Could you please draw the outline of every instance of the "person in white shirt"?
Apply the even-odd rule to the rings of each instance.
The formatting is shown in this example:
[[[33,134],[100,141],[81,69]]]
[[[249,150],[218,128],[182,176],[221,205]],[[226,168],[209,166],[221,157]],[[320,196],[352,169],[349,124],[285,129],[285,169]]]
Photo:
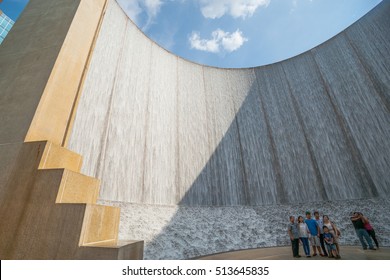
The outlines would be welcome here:
[[[333,236],[333,243],[335,244],[338,256],[339,254],[340,256],[340,251],[339,242],[340,232],[336,226],[329,218],[327,215],[324,215],[323,218],[323,225],[327,227],[328,227],[329,231]]]
[[[306,255],[306,257],[311,257],[310,252],[309,240],[308,240],[310,233],[308,228],[305,222],[304,223],[304,219],[301,215],[300,217],[299,215],[298,220],[299,238],[303,246],[304,251]]]

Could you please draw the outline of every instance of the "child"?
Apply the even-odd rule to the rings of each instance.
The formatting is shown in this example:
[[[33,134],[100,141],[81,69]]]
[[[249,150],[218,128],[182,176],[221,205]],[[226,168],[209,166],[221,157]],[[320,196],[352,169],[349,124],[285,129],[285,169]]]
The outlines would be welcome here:
[[[337,259],[340,259],[340,256],[337,254],[336,247],[333,241],[334,239],[333,234],[329,232],[329,228],[327,226],[323,226],[324,234],[324,240],[327,247],[327,249],[329,253],[329,258],[334,257]]]

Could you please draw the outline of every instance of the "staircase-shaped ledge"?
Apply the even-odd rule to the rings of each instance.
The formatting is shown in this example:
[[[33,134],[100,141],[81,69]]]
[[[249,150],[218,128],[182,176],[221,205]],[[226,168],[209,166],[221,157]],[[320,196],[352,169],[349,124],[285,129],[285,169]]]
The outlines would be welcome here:
[[[143,241],[128,241],[118,240],[118,232],[121,208],[96,204],[99,192],[100,180],[79,173],[82,161],[81,156],[62,147],[46,141],[0,145],[0,154],[5,155],[0,165],[0,217],[2,224],[0,231],[0,259],[143,259]]]

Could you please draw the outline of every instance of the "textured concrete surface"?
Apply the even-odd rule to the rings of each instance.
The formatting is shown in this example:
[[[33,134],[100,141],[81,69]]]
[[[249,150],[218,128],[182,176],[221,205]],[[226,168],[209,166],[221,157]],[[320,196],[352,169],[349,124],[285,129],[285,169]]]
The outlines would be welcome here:
[[[390,219],[387,214],[390,210],[390,201],[386,199],[370,199],[366,200],[347,200],[335,202],[319,202],[284,205],[221,207],[196,207],[148,205],[106,201],[100,201],[100,203],[121,207],[121,218],[119,232],[119,239],[143,239],[145,243],[144,259],[188,259],[206,255],[234,250],[291,245],[287,232],[287,227],[290,215],[303,216],[307,210],[312,211],[317,210],[323,215],[328,215],[341,231],[340,243],[342,246],[351,245],[360,246],[352,224],[349,219],[351,211],[360,211],[368,217],[375,230],[381,247],[390,246]]]
[[[80,0],[60,0],[56,1],[38,0],[31,0],[18,20],[0,47],[0,118],[1,122],[0,137],[0,144],[9,143],[23,142],[29,128],[47,82],[79,4]]]
[[[321,45],[301,55],[279,63],[251,69],[217,69],[188,62],[169,53],[150,40],[128,19],[114,0],[110,0],[89,68],[70,140],[69,148],[85,156],[84,172],[102,180],[101,198],[107,200],[164,205],[215,206],[257,205],[381,197],[388,196],[390,184],[390,125],[389,102],[390,50],[388,38],[390,27],[387,15],[390,10],[390,1],[384,1],[367,16],[343,32]]]
[[[92,199],[82,191],[77,193],[73,185],[77,184],[78,188],[87,190],[96,186],[94,181],[92,187],[83,175],[74,172],[71,180],[69,171],[60,166],[55,169],[38,169],[48,152],[48,142],[30,142],[32,143],[0,144],[0,154],[5,155],[0,162],[0,259],[105,259],[142,258],[143,250],[143,241],[136,241],[118,242],[119,208],[93,204],[97,201]],[[67,201],[59,201],[58,192],[68,198],[77,195],[76,199],[67,199]]]
[[[79,91],[83,80],[84,74],[88,66],[88,60],[94,44],[105,8],[106,0],[81,0],[70,26],[67,31],[66,37],[59,52],[39,103],[24,141],[26,142],[47,140],[58,145],[64,145],[67,132],[72,122],[75,107],[77,103]]]
[[[58,145],[66,142],[66,132],[72,121],[72,116],[88,60],[105,6],[106,0],[31,0],[0,48],[0,218],[0,259],[140,259],[143,253],[143,241],[118,241],[118,232],[120,208],[96,205],[99,188],[99,180],[79,173],[82,160],[81,156]],[[46,140],[53,140],[49,144]]]

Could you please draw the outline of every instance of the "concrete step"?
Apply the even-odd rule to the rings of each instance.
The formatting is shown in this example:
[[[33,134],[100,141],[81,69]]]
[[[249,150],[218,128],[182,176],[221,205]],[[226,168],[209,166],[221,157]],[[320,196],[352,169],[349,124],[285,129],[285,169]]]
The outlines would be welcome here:
[[[118,234],[120,214],[120,208],[116,207],[100,205],[92,204],[87,204],[86,211],[85,209],[83,224],[81,233],[80,237],[79,246],[87,245],[106,244],[116,244],[118,239]]]
[[[92,204],[96,203],[99,194],[100,182],[98,179],[65,169],[63,170],[63,174],[62,178],[58,192],[56,203],[85,203]]]
[[[79,173],[80,156],[64,148],[42,141],[37,142],[19,143],[0,146],[0,152],[3,160],[0,164],[0,219],[2,223],[0,230],[0,259],[142,259],[143,253],[143,241],[118,241],[118,234],[120,215],[120,208],[95,204],[99,191],[99,180]]]
[[[47,141],[39,164],[38,169],[55,169],[62,168],[70,170],[76,172],[80,172],[82,164],[82,156],[65,148],[55,144]]]
[[[112,259],[121,259],[126,260],[124,259],[143,260],[143,253],[144,241],[130,240],[119,240],[115,243],[109,242],[103,242],[91,245],[85,245],[81,247],[81,250],[86,249],[91,249],[95,254],[99,255],[99,251],[105,251],[106,255],[108,251],[112,255]]]

